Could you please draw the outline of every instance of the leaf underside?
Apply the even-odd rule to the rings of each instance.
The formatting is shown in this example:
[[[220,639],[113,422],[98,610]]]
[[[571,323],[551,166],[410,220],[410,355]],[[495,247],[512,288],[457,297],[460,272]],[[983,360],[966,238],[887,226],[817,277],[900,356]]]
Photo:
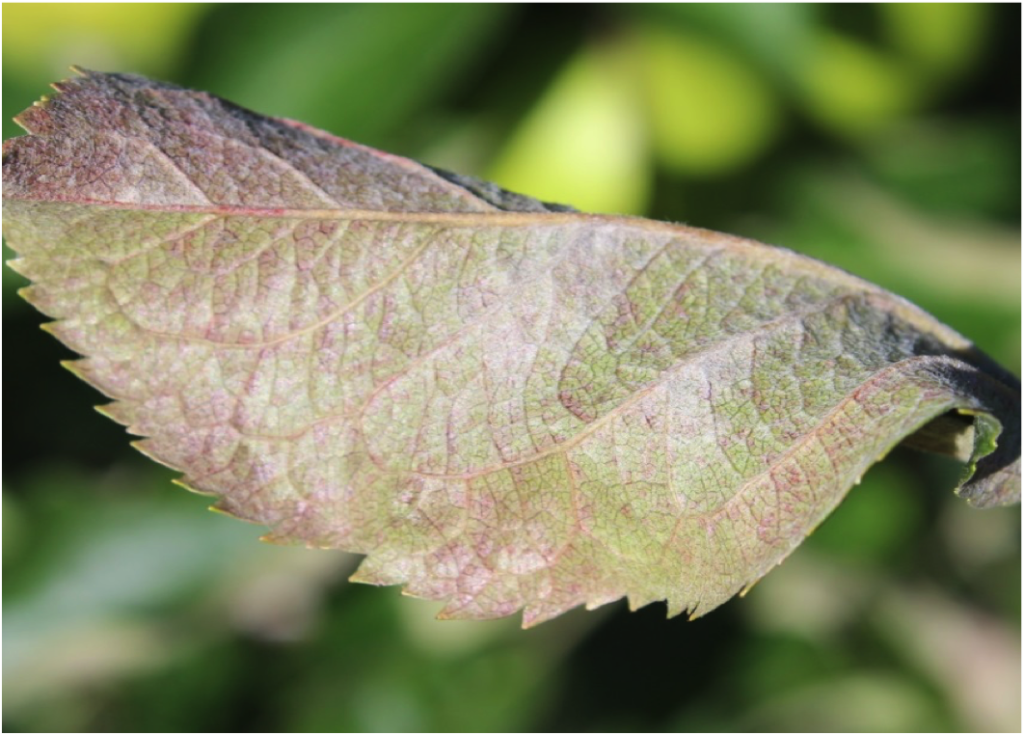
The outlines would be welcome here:
[[[354,580],[403,586],[410,595],[448,601],[442,617],[489,618],[523,611],[526,626],[584,604],[591,608],[628,595],[632,608],[666,599],[670,613],[704,614],[764,575],[792,551],[872,465],[902,440],[957,455],[966,462],[959,493],[977,507],[1020,501],[1020,382],[918,307],[849,274],[787,251],[730,236],[642,219],[581,214],[346,141],[295,122],[260,116],[212,96],[133,76],[82,72],[17,119],[29,134],[4,143],[4,234],[20,257],[11,264],[34,282],[23,295],[55,321],[47,329],[84,357],[70,368],[115,401],[102,410],[140,436],[141,451],[183,472],[187,487],[218,496],[216,508],[271,528],[268,538],[367,554]]]

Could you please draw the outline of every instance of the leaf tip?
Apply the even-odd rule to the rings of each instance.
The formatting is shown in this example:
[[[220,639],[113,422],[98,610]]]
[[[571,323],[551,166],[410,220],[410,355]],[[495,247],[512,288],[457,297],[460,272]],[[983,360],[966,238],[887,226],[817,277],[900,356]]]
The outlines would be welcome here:
[[[451,601],[435,615],[435,619],[439,621],[450,621],[481,620],[496,617],[491,615],[482,615],[478,612],[471,610],[467,610],[466,606],[458,604],[454,601]],[[406,595],[410,597],[418,597],[415,595]]]
[[[161,457],[156,451],[153,446],[153,442],[149,439],[141,439],[130,442],[130,446],[148,458],[158,463],[173,469],[180,469]]]
[[[171,480],[172,484],[182,488],[191,493],[206,497],[217,497],[216,493],[204,490],[191,485],[185,478],[176,478]],[[215,507],[211,506],[211,510]],[[101,407],[97,407],[98,410]]]
[[[688,612],[687,619],[688,622],[692,622],[704,615],[707,611],[701,609],[701,605],[699,601],[694,604],[692,608],[688,608],[683,612]]]
[[[86,380],[86,372],[81,359],[74,359],[70,360],[62,360],[59,364],[65,369],[80,379]],[[52,335],[54,330],[45,328],[58,323],[52,322],[47,324],[41,325],[41,329]]]
[[[446,607],[440,611],[434,616],[435,620],[442,621],[449,621],[458,619],[459,615],[453,611],[449,611]],[[406,595],[411,597],[413,595]],[[403,595],[405,594],[403,591]]]
[[[17,295],[31,305],[35,305],[33,294],[38,290],[32,285],[28,285],[17,290]],[[8,261],[8,265],[16,272],[22,275],[26,275],[11,264],[18,261]],[[42,323],[39,328],[47,331]]]
[[[1001,419],[987,411],[960,409],[959,414],[973,417],[972,445],[954,493],[974,508],[985,509],[1019,504],[1021,497],[1020,433],[1019,424],[1013,424],[1008,414]],[[1019,416],[1019,403],[1015,411]]]
[[[213,513],[225,516],[232,519],[239,520],[245,520],[218,503],[208,506],[207,510]],[[260,541],[266,541],[271,534],[267,534],[260,537]],[[182,486],[191,491],[191,488],[186,485],[182,485]],[[132,444],[133,446],[138,443],[137,442]]]
[[[48,131],[48,109],[53,99],[52,95],[44,94],[28,108],[11,119],[29,134],[40,134]],[[88,78],[96,76],[96,72],[91,71],[77,65],[70,65],[70,70],[79,78]],[[68,85],[76,81],[76,77],[70,77],[49,85],[59,94],[65,92]],[[7,146],[5,141],[5,154]]]
[[[286,538],[271,531],[259,537],[259,541],[276,546],[289,546],[295,544]],[[215,505],[210,507],[210,510],[221,513],[233,519],[240,519],[237,515],[221,507]]]
[[[666,618],[674,618],[686,612],[686,608],[684,604],[674,601],[671,599],[666,599]]]
[[[130,426],[132,422],[132,417],[125,403],[115,401],[107,404],[98,405],[94,406],[94,410],[101,415],[127,428],[132,433],[140,433],[131,431]]]
[[[348,577],[348,581],[352,583],[365,584],[373,584],[372,580],[362,573],[360,569],[358,569]]]
[[[526,630],[533,628],[557,616],[558,613],[545,612],[544,610],[535,607],[527,606],[522,612],[521,629]]]

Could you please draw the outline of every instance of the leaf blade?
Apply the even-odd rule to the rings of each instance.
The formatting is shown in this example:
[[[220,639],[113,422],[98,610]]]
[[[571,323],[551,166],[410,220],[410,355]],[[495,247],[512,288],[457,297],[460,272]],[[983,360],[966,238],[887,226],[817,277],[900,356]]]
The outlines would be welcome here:
[[[574,214],[291,123],[261,117],[214,98],[138,78],[85,72],[82,79],[57,85],[61,95],[21,116],[31,135],[4,144],[4,226],[22,271],[36,283],[25,296],[57,321],[51,331],[84,356],[74,371],[118,402],[108,412],[144,438],[138,448],[185,473],[184,484],[219,496],[218,509],[272,527],[271,537],[369,554],[356,578],[376,584],[404,584],[407,593],[447,601],[444,617],[494,617],[524,608],[524,624],[535,624],[580,603],[592,607],[627,595],[633,607],[668,598],[670,612],[706,613],[757,579],[794,549],[872,463],[937,417],[956,410],[980,416],[962,495],[979,506],[1019,501],[1019,383],[974,350],[971,343],[910,304],[860,279],[793,253],[729,236],[646,220]]]

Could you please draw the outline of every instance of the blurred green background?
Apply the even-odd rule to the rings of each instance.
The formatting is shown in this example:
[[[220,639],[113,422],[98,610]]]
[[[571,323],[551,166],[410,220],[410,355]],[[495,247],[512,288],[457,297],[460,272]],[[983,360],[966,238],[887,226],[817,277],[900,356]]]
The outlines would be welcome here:
[[[660,604],[630,615],[621,601],[590,614],[579,610],[524,633],[513,620],[478,623],[434,622],[436,605],[344,581],[358,560],[344,554],[264,546],[254,527],[203,511],[207,502],[171,485],[171,474],[131,451],[122,429],[89,409],[103,399],[57,365],[72,355],[37,327],[44,319],[14,295],[22,280],[3,269],[6,434],[3,494],[5,731],[810,730],[1020,731],[1020,510],[972,511],[951,495],[956,463],[897,449],[801,548],[748,594],[698,621],[666,620]],[[104,71],[133,71],[213,92],[261,112],[299,119],[355,140],[583,209],[640,214],[750,236],[824,259],[906,296],[971,338],[1018,375],[1020,371],[1020,6],[1012,5],[361,6],[357,5],[7,5],[3,33],[4,138],[20,133],[9,118],[45,93],[72,63]]]

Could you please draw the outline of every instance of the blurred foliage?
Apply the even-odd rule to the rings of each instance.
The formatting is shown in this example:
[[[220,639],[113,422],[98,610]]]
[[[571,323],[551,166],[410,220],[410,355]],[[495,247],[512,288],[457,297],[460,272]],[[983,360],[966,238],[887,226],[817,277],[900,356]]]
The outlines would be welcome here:
[[[622,602],[520,632],[515,621],[440,624],[430,618],[437,606],[343,581],[357,560],[344,554],[262,546],[251,526],[202,511],[207,501],[170,486],[170,474],[133,453],[119,427],[87,409],[99,397],[58,367],[70,354],[36,328],[43,319],[13,295],[21,279],[3,270],[8,432],[3,500],[6,613],[4,631],[5,729],[26,731],[789,730],[1017,730],[1020,726],[1020,510],[972,511],[950,495],[956,463],[899,450],[875,469],[795,555],[748,594],[698,621],[666,620],[659,605],[628,615]],[[9,117],[32,103],[74,63],[90,68],[138,72],[213,92],[263,112],[296,118],[357,140],[580,208],[638,214],[714,228],[784,245],[855,272],[919,303],[1020,374],[1020,7],[984,5],[707,5],[607,6],[111,5],[5,5],[3,60],[4,137],[19,134]]]

